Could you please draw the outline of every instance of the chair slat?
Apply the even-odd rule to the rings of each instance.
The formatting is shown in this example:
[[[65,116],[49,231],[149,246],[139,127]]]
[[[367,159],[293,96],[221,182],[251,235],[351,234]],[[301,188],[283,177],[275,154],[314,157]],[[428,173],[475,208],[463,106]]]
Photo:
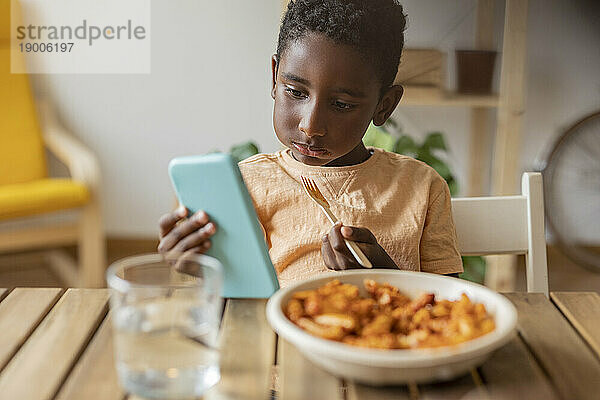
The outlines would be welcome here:
[[[527,201],[525,196],[503,196],[501,197],[462,198],[452,199],[453,218],[455,223],[460,253],[466,255],[507,254],[526,254],[528,247]]]
[[[278,359],[281,387],[280,399],[289,400],[324,399],[343,399],[344,395],[342,389],[341,381],[337,378],[323,370],[309,361],[292,345],[279,337],[278,348]]]
[[[491,399],[505,400],[520,399],[532,399],[537,398],[551,400],[559,399],[559,397],[525,345],[520,337],[516,337],[510,342],[492,354],[490,358],[482,365],[480,369],[486,384],[486,388]]]
[[[584,400],[589,399],[597,399],[600,392],[600,362],[577,333],[562,316],[561,314],[542,293],[511,293],[505,295],[511,300],[518,310],[519,318],[517,326],[522,338],[542,365],[563,398]]]
[[[60,387],[72,365],[106,314],[107,309],[108,291],[104,289],[69,289],[61,298],[0,375],[0,393],[7,399],[47,400],[53,397]]]
[[[204,398],[208,400],[225,399],[263,399],[268,398],[271,368],[275,358],[275,334],[267,323],[265,311],[266,300],[246,299],[231,299],[227,301],[222,323],[220,344],[221,352],[221,380],[217,385],[207,392]]]
[[[115,367],[113,348],[113,333],[111,327],[111,314],[109,314],[102,323],[96,334],[64,384],[55,400],[77,400],[81,399],[92,400],[121,400],[125,395],[124,390],[120,387]]]
[[[63,289],[55,288],[15,288],[0,304],[0,371],[5,367],[16,352],[27,339],[35,328],[56,302]]]
[[[526,266],[527,288],[527,292],[543,292],[548,298],[548,275],[544,219],[544,208],[542,175],[539,173],[524,173],[522,179],[522,193],[527,199],[527,210],[528,250],[526,256]]]
[[[554,292],[550,294],[552,300],[594,351],[600,360],[600,294],[593,292],[580,293],[564,292]]]

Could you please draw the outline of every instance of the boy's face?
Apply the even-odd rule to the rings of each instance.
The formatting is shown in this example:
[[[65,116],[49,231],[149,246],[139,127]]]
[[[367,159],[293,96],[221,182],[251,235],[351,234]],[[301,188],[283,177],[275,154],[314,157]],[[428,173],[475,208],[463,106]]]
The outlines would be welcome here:
[[[310,33],[288,46],[278,63],[274,55],[272,61],[272,96],[275,100],[273,118],[275,132],[280,142],[291,149],[293,156],[304,164],[318,166],[340,166],[357,164],[368,158],[368,153],[361,140],[371,120],[377,125],[383,124],[396,106],[402,95],[402,87],[393,85],[380,99],[381,85],[371,65],[351,46],[338,44],[319,33]]]

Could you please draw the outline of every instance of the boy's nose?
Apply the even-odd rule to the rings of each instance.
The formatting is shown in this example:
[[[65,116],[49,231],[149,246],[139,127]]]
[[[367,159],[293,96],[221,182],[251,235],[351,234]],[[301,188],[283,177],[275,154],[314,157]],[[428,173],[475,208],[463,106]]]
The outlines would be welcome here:
[[[303,132],[306,136],[310,137],[317,136],[324,136],[327,130],[325,120],[325,110],[321,110],[319,104],[315,103],[311,103],[306,105],[301,119],[299,123],[299,130]]]

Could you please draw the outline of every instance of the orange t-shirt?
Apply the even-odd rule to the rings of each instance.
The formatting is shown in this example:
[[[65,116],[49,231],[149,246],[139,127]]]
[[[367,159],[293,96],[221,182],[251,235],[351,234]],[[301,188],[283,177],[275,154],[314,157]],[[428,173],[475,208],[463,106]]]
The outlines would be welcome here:
[[[300,176],[304,175],[313,179],[330,205],[332,211],[344,225],[368,228],[400,269],[444,274],[462,272],[462,262],[458,250],[449,192],[446,182],[429,166],[412,158],[371,147],[372,156],[361,164],[341,167],[324,167],[308,166],[295,160],[288,149],[271,154],[259,154],[240,162],[239,167],[254,204],[260,222],[263,226],[270,255],[282,287],[293,282],[315,276],[321,272],[331,272],[326,266],[321,255],[322,236],[330,230],[331,224],[322,211],[308,196],[302,188]]]

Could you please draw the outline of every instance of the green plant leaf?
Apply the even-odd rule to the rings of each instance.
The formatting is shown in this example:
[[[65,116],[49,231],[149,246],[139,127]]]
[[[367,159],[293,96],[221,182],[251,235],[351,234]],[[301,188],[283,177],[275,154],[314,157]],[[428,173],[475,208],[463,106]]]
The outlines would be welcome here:
[[[443,161],[431,154],[427,151],[422,151],[420,150],[417,155],[417,159],[426,163],[436,170],[440,176],[447,181],[454,177],[453,176],[448,165]]]
[[[384,124],[380,127],[383,129],[387,132],[389,132],[390,131],[386,128],[389,126],[393,128],[393,130],[397,130],[399,127],[398,123],[392,118],[388,118]]]
[[[370,124],[363,138],[363,142],[366,146],[370,146],[380,148],[390,152],[394,150],[396,140],[393,136],[372,124]]]
[[[484,258],[480,256],[462,256],[464,272],[459,275],[460,278],[474,282],[482,284],[484,283],[485,274],[486,270],[486,263]]]
[[[429,149],[437,149],[447,151],[447,149],[444,138],[442,133],[438,132],[433,132],[428,134],[423,143],[422,147]]]
[[[417,146],[413,139],[407,135],[402,135],[396,142],[393,151],[397,153],[413,157],[415,157],[418,151]]]
[[[389,125],[385,123],[382,125],[377,127],[376,125],[375,128],[380,130],[386,133],[391,135],[392,133],[392,132],[389,128],[390,125]],[[371,125],[373,125],[372,122]]]
[[[232,146],[230,149],[230,152],[233,158],[238,162],[239,162],[247,158],[260,152],[257,145],[253,141],[249,141],[244,143]]]
[[[456,196],[458,194],[459,188],[457,181],[453,178],[455,177],[450,177],[450,178],[446,180],[449,188],[449,191],[452,197]]]

